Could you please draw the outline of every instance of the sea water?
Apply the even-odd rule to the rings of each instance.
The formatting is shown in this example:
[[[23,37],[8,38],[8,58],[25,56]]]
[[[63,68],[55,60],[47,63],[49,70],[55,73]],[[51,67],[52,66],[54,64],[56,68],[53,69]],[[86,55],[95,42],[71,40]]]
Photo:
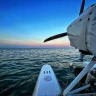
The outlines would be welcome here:
[[[79,51],[72,48],[57,48],[53,49],[49,48],[50,49],[42,49],[44,48],[35,49],[37,48],[31,49],[32,48],[26,49],[27,48],[23,49],[24,48],[18,49],[14,49],[16,48],[11,49],[7,48],[9,49],[0,49],[0,96],[32,96],[37,79],[42,66],[45,64],[47,64],[51,65],[62,88],[62,89],[66,88],[67,85],[68,87],[68,83],[72,81],[75,77],[74,74],[74,70],[71,68],[69,68],[69,64],[72,63],[73,63],[74,67],[79,66],[83,66],[82,62],[79,62]],[[90,57],[89,57],[84,58],[90,60]]]

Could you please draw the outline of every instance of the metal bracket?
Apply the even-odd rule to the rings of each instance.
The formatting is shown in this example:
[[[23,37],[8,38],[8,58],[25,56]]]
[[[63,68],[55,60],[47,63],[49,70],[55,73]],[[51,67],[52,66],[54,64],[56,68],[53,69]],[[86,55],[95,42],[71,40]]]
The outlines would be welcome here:
[[[85,74],[89,72],[89,70],[94,66],[92,65],[96,64],[96,57],[94,56],[91,61],[79,74],[71,83],[63,92],[63,96],[66,96],[72,89],[84,76]]]

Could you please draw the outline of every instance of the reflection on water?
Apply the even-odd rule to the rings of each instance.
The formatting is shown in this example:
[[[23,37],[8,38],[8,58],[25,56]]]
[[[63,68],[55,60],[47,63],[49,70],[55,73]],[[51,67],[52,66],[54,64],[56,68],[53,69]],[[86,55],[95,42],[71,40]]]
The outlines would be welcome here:
[[[37,78],[41,68],[44,64],[50,64],[52,67],[63,89],[64,87],[65,89],[66,83],[69,79],[69,83],[74,77],[73,70],[69,68],[69,64],[73,62],[74,65],[77,66],[82,66],[82,63],[80,62],[78,62],[79,54],[78,50],[72,49],[0,49],[0,96],[31,96],[33,92]],[[87,57],[84,59],[88,59],[91,57]]]

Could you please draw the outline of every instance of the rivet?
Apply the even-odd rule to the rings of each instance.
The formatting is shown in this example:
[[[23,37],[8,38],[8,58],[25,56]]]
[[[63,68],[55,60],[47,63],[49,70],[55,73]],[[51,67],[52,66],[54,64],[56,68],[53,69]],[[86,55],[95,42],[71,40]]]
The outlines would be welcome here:
[[[96,4],[92,4],[91,7],[95,5]]]
[[[82,19],[78,20],[81,21],[82,21]]]
[[[96,20],[96,17],[93,19]]]
[[[91,12],[88,14],[91,15],[93,13]]]
[[[91,20],[90,19],[89,17],[87,21]]]

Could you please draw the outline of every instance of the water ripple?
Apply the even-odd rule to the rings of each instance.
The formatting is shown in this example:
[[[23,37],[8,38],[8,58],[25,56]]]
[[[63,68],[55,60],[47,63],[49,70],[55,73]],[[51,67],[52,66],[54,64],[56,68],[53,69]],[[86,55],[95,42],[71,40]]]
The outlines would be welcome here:
[[[55,72],[58,79],[62,88],[65,88],[66,86],[66,82],[71,82],[74,78],[74,70],[69,68],[69,64],[74,61],[74,65],[78,65],[82,66],[82,63],[77,60],[79,56],[78,50],[70,49],[0,49],[0,96],[32,96],[33,91],[38,77],[40,71],[42,66],[45,64],[50,64]],[[88,57],[85,59],[89,58],[91,57]]]

